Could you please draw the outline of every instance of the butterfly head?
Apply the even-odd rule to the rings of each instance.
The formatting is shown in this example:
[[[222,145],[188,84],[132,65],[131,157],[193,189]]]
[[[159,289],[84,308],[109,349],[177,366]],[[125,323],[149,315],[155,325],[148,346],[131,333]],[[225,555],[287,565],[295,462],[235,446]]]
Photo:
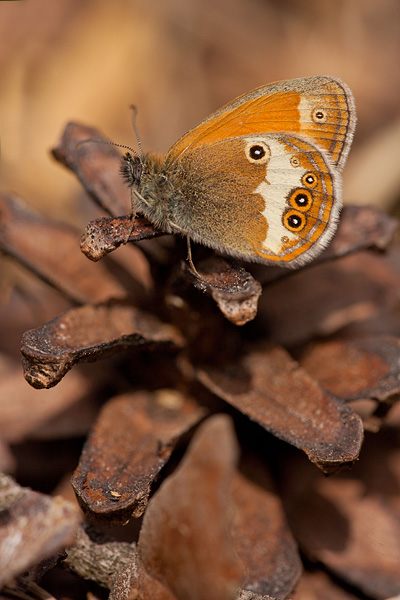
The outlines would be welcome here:
[[[138,155],[133,155],[128,151],[124,156],[122,161],[121,168],[121,173],[128,186],[139,190],[143,171],[143,163],[142,158]]]

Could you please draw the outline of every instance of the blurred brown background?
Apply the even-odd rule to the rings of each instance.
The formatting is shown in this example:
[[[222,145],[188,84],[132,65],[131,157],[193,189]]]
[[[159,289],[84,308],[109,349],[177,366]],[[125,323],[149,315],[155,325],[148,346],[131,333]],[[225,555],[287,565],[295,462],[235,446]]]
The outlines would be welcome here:
[[[400,149],[400,4],[397,0],[58,0],[0,1],[0,107],[2,154],[2,190],[15,192],[50,215],[76,221],[80,202],[79,186],[74,177],[51,159],[49,149],[56,143],[67,121],[76,120],[99,128],[114,141],[136,146],[129,105],[134,102],[139,108],[138,125],[145,150],[165,151],[187,130],[223,104],[254,87],[276,80],[318,74],[328,74],[344,78],[355,94],[359,117],[357,133],[344,178],[344,195],[347,202],[374,203],[391,210],[399,199],[400,177],[398,156]]]

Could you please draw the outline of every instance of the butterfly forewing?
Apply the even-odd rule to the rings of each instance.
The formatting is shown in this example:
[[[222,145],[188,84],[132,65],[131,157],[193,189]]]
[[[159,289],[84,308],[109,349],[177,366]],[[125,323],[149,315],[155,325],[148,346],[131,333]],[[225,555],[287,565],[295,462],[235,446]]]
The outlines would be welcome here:
[[[290,133],[304,137],[329,154],[332,164],[342,168],[347,157],[355,126],[355,113],[353,96],[349,88],[338,79],[318,76],[279,82],[258,88],[238,98],[220,109],[182,137],[171,149],[167,157],[167,164],[173,164],[183,152],[192,152],[195,148],[233,137],[263,133],[281,132]]]

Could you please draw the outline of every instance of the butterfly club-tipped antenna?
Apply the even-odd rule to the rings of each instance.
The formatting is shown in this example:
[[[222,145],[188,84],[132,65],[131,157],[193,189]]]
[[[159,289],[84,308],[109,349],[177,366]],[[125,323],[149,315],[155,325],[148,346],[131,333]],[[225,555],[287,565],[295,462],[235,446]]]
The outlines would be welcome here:
[[[78,142],[76,145],[77,150],[78,149],[83,145],[87,143],[97,143],[107,145],[111,145],[116,147],[120,147],[128,150],[138,157],[140,159],[142,158],[141,157],[136,150],[129,146],[108,140],[96,138],[88,138]]]
[[[124,155],[121,167],[121,172],[129,187],[136,189],[137,195],[143,169],[144,156],[141,141],[136,122],[137,115],[138,111],[136,105],[131,105],[130,108],[132,111],[132,124],[136,137],[139,150],[139,153],[129,147],[123,146],[132,152],[132,155],[128,152]],[[135,192],[131,191],[131,195]]]
[[[137,106],[132,104],[131,106],[130,104],[130,108],[132,111],[132,123],[134,131],[136,136],[137,142],[142,160],[144,159],[144,155],[142,147],[141,140],[138,130],[136,121],[138,112]]]

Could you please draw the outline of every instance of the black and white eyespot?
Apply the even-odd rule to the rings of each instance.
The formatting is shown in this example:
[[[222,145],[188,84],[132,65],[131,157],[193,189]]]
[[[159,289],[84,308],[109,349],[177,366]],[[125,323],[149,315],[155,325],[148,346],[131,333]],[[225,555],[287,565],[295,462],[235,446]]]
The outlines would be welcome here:
[[[313,201],[313,197],[311,191],[302,188],[298,188],[293,190],[288,197],[288,203],[291,207],[300,211],[305,212],[309,210],[311,206]]]
[[[290,162],[291,166],[295,168],[299,167],[301,163],[300,162],[299,158],[296,156],[292,156],[290,160]]]
[[[290,208],[283,216],[283,224],[285,228],[292,232],[300,232],[305,226],[307,221],[305,215]]]
[[[319,124],[324,123],[327,121],[327,112],[326,110],[321,108],[317,108],[312,111],[312,119],[314,122]]]
[[[313,172],[308,172],[303,175],[302,180],[301,180],[303,185],[308,188],[314,188],[316,187],[318,183],[318,179],[317,175]]]
[[[245,153],[248,161],[254,164],[265,164],[270,158],[271,153],[270,148],[265,142],[261,141],[252,141],[247,144],[245,149]]]

